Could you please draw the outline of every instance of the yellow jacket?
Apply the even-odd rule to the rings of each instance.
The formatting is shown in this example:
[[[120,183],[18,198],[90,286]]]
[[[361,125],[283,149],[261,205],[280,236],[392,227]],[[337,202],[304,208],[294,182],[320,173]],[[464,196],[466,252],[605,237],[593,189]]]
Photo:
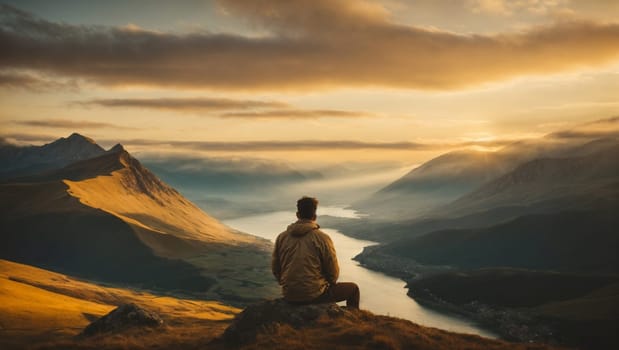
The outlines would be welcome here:
[[[287,230],[283,232],[277,237],[272,257],[272,271],[282,288],[284,298],[289,301],[298,302],[310,301],[321,295],[330,284],[335,284],[339,276],[339,268],[335,249],[330,237],[319,229],[319,225],[313,220],[301,219],[288,226]]]

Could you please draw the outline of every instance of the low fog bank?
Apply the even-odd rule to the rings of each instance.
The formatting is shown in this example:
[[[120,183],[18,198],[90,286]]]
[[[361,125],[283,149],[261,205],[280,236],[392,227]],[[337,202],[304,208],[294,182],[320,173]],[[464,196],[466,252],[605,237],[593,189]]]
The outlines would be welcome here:
[[[212,216],[222,219],[228,219],[267,212],[293,209],[297,199],[305,195],[317,197],[322,205],[329,206],[345,207],[370,195],[410,171],[415,165],[405,165],[395,162],[353,162],[318,165],[299,164],[254,158],[222,157],[179,157],[175,155],[151,154],[141,154],[140,158],[144,164],[163,180],[170,184]]]

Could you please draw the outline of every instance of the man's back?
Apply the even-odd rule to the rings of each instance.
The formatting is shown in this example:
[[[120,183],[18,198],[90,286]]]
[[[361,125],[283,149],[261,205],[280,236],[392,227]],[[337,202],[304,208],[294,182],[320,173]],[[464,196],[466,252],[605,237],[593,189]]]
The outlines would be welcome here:
[[[319,230],[319,226],[313,220],[301,219],[290,225],[287,230],[278,236],[273,254],[272,265],[273,272],[283,289],[284,298],[289,301],[296,302],[305,302],[313,300],[323,294],[328,287],[336,283],[339,273],[339,269],[335,250],[332,242],[328,235]]]
[[[320,225],[316,224],[318,200],[311,197],[303,197],[297,201],[297,211],[296,215],[299,220],[290,226],[277,237],[272,259],[272,269],[273,273],[282,287],[284,297],[287,301],[295,303],[318,303],[346,301],[347,308],[359,309],[360,294],[359,287],[354,283],[348,282],[338,283],[339,268],[333,243],[328,235],[318,229]]]

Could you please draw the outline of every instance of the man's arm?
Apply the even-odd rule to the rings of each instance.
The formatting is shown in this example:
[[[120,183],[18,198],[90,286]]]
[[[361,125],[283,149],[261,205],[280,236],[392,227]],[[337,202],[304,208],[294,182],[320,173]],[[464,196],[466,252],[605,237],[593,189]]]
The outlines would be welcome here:
[[[332,241],[328,235],[323,234],[323,241],[324,245],[322,261],[323,266],[322,267],[323,273],[325,277],[330,284],[335,284],[339,276],[339,267],[338,263],[335,249]]]
[[[271,265],[272,272],[273,274],[276,278],[278,282],[280,281],[281,273],[281,266],[278,252],[279,242],[279,236],[276,241],[274,249],[272,254]]]

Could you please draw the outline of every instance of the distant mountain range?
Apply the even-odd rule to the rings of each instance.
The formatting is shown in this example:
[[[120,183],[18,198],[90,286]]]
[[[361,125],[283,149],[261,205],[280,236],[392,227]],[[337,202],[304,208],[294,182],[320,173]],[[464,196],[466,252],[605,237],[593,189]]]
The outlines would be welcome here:
[[[619,142],[586,156],[580,155],[572,158],[538,159],[526,163],[438,210],[444,213],[470,214],[457,219],[418,221],[407,226],[411,229],[407,237],[404,228],[399,238],[375,251],[414,259],[424,264],[439,265],[450,265],[468,268],[503,266],[536,269],[619,273],[619,261],[616,253],[619,249],[619,223],[617,214],[619,210]],[[424,226],[430,232],[418,232]]]
[[[546,167],[545,171],[558,165],[546,163],[554,161],[559,163],[563,159],[586,158],[597,153],[607,151],[617,145],[618,136],[610,129],[607,136],[598,133],[596,138],[587,137],[575,138],[560,138],[568,132],[550,134],[542,138],[516,142],[507,145],[495,152],[487,152],[475,150],[460,150],[447,153],[430,160],[365,199],[353,204],[353,207],[369,214],[374,220],[391,222],[433,218],[452,218],[511,204],[501,202],[497,197],[497,202],[475,205],[471,205],[485,192],[487,196],[493,190],[489,186],[499,186],[498,181],[509,182],[508,176],[526,176],[525,172],[533,172],[532,167]],[[615,125],[619,129],[619,118],[598,121],[601,126]],[[546,177],[561,176],[561,174],[547,174]],[[569,173],[569,169],[557,169]],[[510,174],[517,169],[519,174]],[[519,167],[531,162],[523,169]],[[542,192],[548,195],[548,189]],[[577,174],[566,174],[571,177]],[[565,160],[566,164],[572,161]],[[531,189],[537,193],[537,189]]]
[[[414,259],[424,263],[473,267],[505,266],[548,269],[594,270],[619,272],[615,253],[619,248],[619,233],[614,218],[619,210],[619,139],[600,139],[562,146],[562,152],[554,151],[554,158],[546,157],[533,159],[517,166],[512,170],[496,177],[448,204],[438,206],[428,210],[425,217],[389,222],[365,222],[367,238],[380,239],[379,232],[390,232],[382,239],[390,244],[373,251],[379,254],[387,253]],[[352,230],[359,227],[350,225],[348,229]],[[496,167],[488,171],[494,175]]]
[[[256,259],[268,263],[270,244],[265,240],[233,230],[206,214],[144,167],[119,144],[106,151],[91,140],[77,133],[40,147],[28,147],[2,146],[3,163],[10,162],[10,172],[4,172],[5,179],[0,183],[0,221],[2,245],[0,249],[0,257],[105,281],[128,283],[144,287],[200,293],[225,293],[230,298],[240,299],[268,294],[276,290],[266,269],[257,269],[253,277],[244,276],[264,287],[247,290],[239,280],[239,288],[230,285],[237,274],[244,274],[245,264],[254,264]]]
[[[368,198],[353,204],[355,208],[372,214],[372,216],[389,220],[422,215],[426,213],[436,206],[448,203],[454,199],[469,192],[485,182],[505,173],[514,166],[513,155],[469,150],[462,150],[448,153],[433,159],[412,170],[406,175],[385,187]]]
[[[598,273],[619,273],[619,257],[617,253],[619,246],[619,235],[617,231],[619,224],[619,217],[615,214],[619,200],[611,207],[599,208],[595,210],[570,211],[548,214],[525,215],[504,223],[484,228],[464,229],[452,229],[437,231],[414,238],[401,238],[380,248],[377,252],[413,259],[423,264],[456,266],[460,268],[509,267],[543,270]]]
[[[587,143],[579,147],[580,152],[572,152],[569,157],[555,158],[538,158],[522,164],[512,171],[490,181],[446,206],[439,208],[437,212],[459,215],[472,213],[489,208],[494,208],[504,206],[529,206],[539,202],[587,194],[592,197],[603,197],[612,194],[612,189],[619,181],[619,141],[605,139]],[[581,207],[587,203],[580,203]]]
[[[4,179],[34,174],[51,169],[57,169],[77,161],[93,158],[105,154],[106,151],[91,139],[75,133],[66,138],[61,138],[51,143],[41,146],[28,146],[22,147],[6,143],[0,144],[0,164],[2,164],[0,171],[0,179]]]

